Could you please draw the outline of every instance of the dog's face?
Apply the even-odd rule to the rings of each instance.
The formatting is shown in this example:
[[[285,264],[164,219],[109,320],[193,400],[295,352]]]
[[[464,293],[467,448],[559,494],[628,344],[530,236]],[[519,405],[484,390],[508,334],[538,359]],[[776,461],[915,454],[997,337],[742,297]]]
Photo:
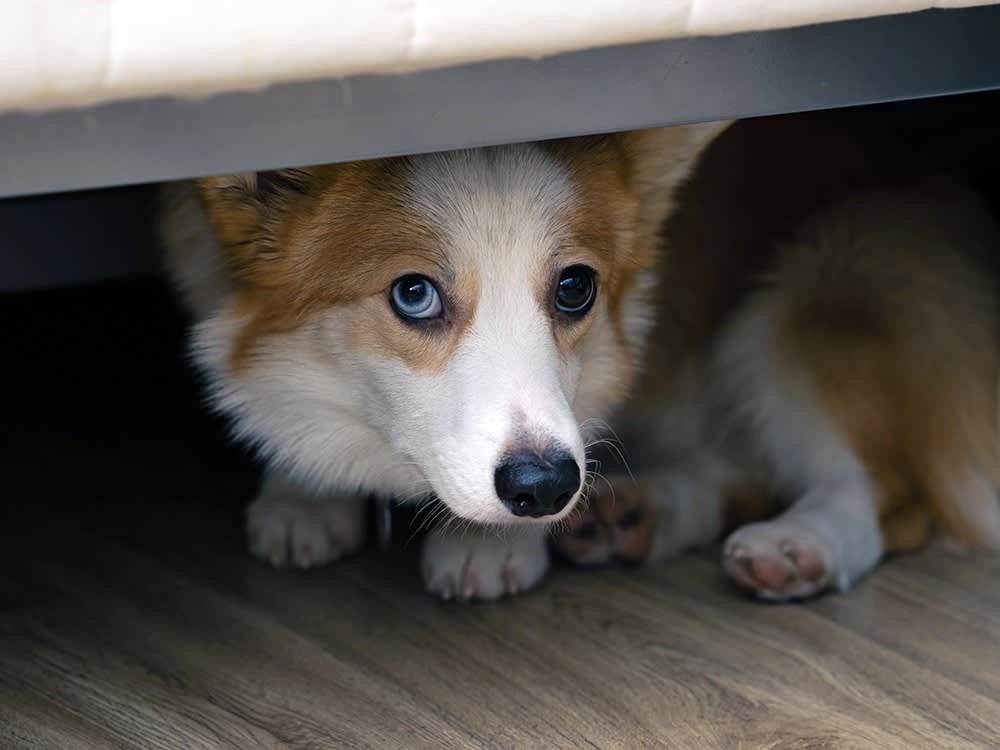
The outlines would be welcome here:
[[[586,428],[627,392],[646,328],[657,223],[636,134],[444,153],[200,180],[201,201],[235,282],[225,304],[197,328],[195,351],[214,379],[217,404],[237,417],[237,429],[278,463],[318,488],[408,497],[434,493],[459,517],[492,524],[557,520],[570,511],[586,483]],[[690,136],[676,132],[677,144],[688,145]]]

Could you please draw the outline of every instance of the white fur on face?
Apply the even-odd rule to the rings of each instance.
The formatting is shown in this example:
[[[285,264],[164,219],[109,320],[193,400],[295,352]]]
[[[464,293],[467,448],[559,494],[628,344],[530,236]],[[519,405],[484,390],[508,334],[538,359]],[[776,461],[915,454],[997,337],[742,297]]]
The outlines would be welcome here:
[[[371,373],[385,398],[384,429],[397,453],[419,467],[439,497],[460,517],[484,523],[536,522],[540,519],[519,519],[510,514],[500,502],[494,487],[494,472],[506,452],[520,448],[537,452],[560,447],[575,458],[583,477],[584,447],[569,401],[579,369],[560,361],[549,327],[530,292],[501,295],[509,305],[490,305],[488,298],[481,299],[480,312],[445,371],[434,375],[412,372],[400,361],[386,358]]]
[[[557,273],[550,256],[558,249],[559,212],[574,196],[573,186],[559,166],[536,147],[524,146],[433,155],[417,160],[409,188],[414,207],[443,231],[451,266],[474,279],[477,290],[476,315],[444,371],[432,375],[412,372],[400,361],[386,361],[372,372],[388,401],[391,423],[385,426],[395,449],[419,466],[439,496],[458,516],[486,523],[509,523],[518,520],[503,507],[494,490],[494,473],[505,452],[520,449],[541,452],[558,448],[570,453],[584,474],[584,447],[571,405],[580,375],[579,361],[563,361],[556,347],[551,314],[540,305],[538,289],[548,287],[550,274]]]
[[[258,349],[248,370],[233,376],[227,369],[234,342],[245,321],[227,309],[194,327],[192,351],[201,368],[214,375],[208,390],[214,408],[233,417],[236,437],[258,448],[273,466],[315,493],[332,491],[373,493],[384,498],[415,499],[431,494],[432,489],[416,466],[401,462],[384,434],[371,422],[370,411],[378,406],[380,395],[370,378],[371,357],[344,345],[340,324],[335,315],[278,336],[270,336]]]

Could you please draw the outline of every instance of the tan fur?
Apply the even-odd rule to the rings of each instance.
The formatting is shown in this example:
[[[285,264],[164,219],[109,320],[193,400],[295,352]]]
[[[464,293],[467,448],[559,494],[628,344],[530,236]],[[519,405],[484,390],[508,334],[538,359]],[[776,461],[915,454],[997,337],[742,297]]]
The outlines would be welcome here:
[[[1000,439],[998,435],[998,299],[995,254],[1000,247],[996,221],[980,197],[926,161],[866,132],[847,114],[817,113],[739,122],[722,134],[702,155],[691,179],[670,197],[676,209],[663,229],[663,251],[657,261],[656,320],[635,390],[612,423],[634,477],[595,484],[589,508],[569,521],[557,545],[569,558],[588,563],[637,557],[633,529],[643,530],[641,557],[669,556],[733,530],[724,547],[725,570],[739,583],[770,599],[802,598],[828,588],[847,589],[887,552],[915,549],[936,532],[966,544],[1000,549]],[[603,471],[615,463],[613,452],[601,457]]]
[[[241,368],[261,337],[291,331],[333,306],[356,309],[356,318],[368,320],[362,301],[386,289],[401,267],[415,272],[434,273],[446,265],[439,236],[425,220],[408,211],[399,194],[403,163],[399,160],[376,160],[298,170],[270,189],[225,178],[207,178],[198,182],[205,211],[219,240],[227,250],[231,271],[240,283],[237,310],[249,317],[233,350],[232,367]],[[434,370],[449,356],[457,337],[408,336],[396,338],[403,347],[397,352],[418,368]],[[382,323],[357,333],[357,341],[375,348],[384,346],[384,327],[397,328],[400,324],[389,315],[375,315]],[[459,332],[474,310],[474,299],[467,299],[458,320],[449,321]]]
[[[639,279],[642,274],[650,276],[660,254],[664,219],[674,210],[674,193],[688,176],[692,164],[704,146],[731,123],[715,122],[682,127],[645,129],[609,135],[551,141],[544,145],[568,170],[574,183],[581,187],[581,200],[569,207],[563,220],[569,231],[569,247],[589,250],[590,257],[582,257],[601,272],[602,294],[607,300],[615,347],[606,347],[600,335],[594,335],[583,357],[605,373],[598,398],[612,405],[620,402],[631,392],[636,376],[642,371],[646,332],[638,339],[625,328],[628,317],[623,305],[652,302],[653,284],[644,289]],[[562,352],[568,352],[576,345],[581,329],[571,327],[565,332],[556,331]],[[598,252],[604,259],[594,258]]]
[[[546,146],[569,172],[570,178],[580,191],[580,199],[566,208],[561,221],[566,228],[565,245],[559,251],[559,263],[564,266],[568,260],[589,265],[597,270],[601,294],[608,309],[608,319],[613,325],[616,347],[626,355],[606,364],[607,369],[615,371],[604,397],[616,402],[625,396],[631,384],[633,358],[622,307],[625,298],[635,292],[636,275],[651,263],[657,244],[656,234],[643,233],[639,225],[639,212],[643,203],[633,154],[628,151],[627,136],[605,136],[579,140],[555,141]],[[554,331],[561,354],[566,357],[579,346],[586,327],[579,325],[562,325],[556,316]],[[546,286],[538,288],[538,300],[550,297],[553,290]],[[585,321],[588,328],[593,319],[589,318]]]
[[[699,179],[679,196],[684,208],[668,225],[657,321],[642,393],[666,399],[677,359],[699,358],[768,266],[778,266],[767,282],[781,286],[785,320],[783,347],[790,362],[811,372],[822,397],[879,484],[880,514],[890,549],[920,545],[934,520],[947,533],[965,542],[998,546],[997,503],[971,508],[960,487],[978,472],[1000,482],[1000,446],[997,439],[997,346],[995,281],[986,256],[1000,246],[992,218],[978,198],[902,150],[840,123],[835,116],[811,114],[739,123],[713,145],[700,164]],[[849,238],[804,236],[798,225],[807,216],[813,231],[837,231],[838,226],[870,225],[877,234],[853,249]],[[792,252],[777,258],[784,246]]]
[[[879,515],[889,551],[924,544],[933,519],[943,532],[961,542],[1000,548],[1000,518],[995,497],[969,492],[977,475],[995,486],[1000,482],[1000,444],[997,433],[998,328],[995,289],[987,259],[1000,242],[986,207],[972,194],[940,177],[902,188],[859,193],[829,209],[791,242],[794,253],[782,259],[769,282],[784,289],[780,347],[789,364],[809,373],[817,392],[878,486]]]
[[[643,394],[672,388],[670,372],[681,372],[675,362],[700,354],[714,341],[759,274],[774,258],[775,242],[788,237],[802,219],[841,193],[880,180],[883,173],[897,169],[902,179],[909,167],[905,156],[893,150],[860,146],[857,137],[821,113],[789,117],[742,121],[726,131],[701,157],[695,181],[683,186],[673,200],[683,207],[666,226],[658,276],[661,280],[656,313],[657,327],[653,334],[647,369],[651,375],[643,385]]]

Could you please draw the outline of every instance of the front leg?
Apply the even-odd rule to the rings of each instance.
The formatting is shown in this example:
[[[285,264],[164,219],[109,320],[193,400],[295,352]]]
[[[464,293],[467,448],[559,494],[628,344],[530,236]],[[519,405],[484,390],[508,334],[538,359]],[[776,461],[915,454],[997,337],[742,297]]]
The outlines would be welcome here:
[[[764,599],[780,601],[805,598],[827,589],[846,591],[863,575],[875,567],[883,554],[883,542],[871,489],[862,478],[817,484],[779,516],[769,521],[746,525],[734,532],[724,544],[723,561],[726,571],[734,581]]]
[[[304,569],[324,564],[358,549],[367,537],[366,500],[363,496],[344,493],[313,493],[280,471],[268,469],[257,496],[247,508],[247,530],[249,547],[252,554],[279,567],[292,566]]]
[[[447,524],[433,530],[424,541],[422,549],[422,574],[425,585],[430,592],[446,600],[491,600],[526,590],[537,584],[548,570],[549,556],[546,542],[547,527],[541,524],[521,527],[495,528],[474,527],[455,528]]]

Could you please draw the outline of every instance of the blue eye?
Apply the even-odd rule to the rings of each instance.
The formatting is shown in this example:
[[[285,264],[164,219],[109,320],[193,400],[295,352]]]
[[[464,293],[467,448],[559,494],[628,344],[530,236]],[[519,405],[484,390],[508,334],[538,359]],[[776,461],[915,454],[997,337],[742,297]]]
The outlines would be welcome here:
[[[416,274],[409,274],[398,279],[392,284],[390,297],[392,306],[397,315],[406,320],[426,320],[436,318],[442,314],[442,304],[438,291],[434,285],[427,277]]]
[[[596,286],[595,271],[588,266],[576,265],[564,269],[560,275],[556,290],[556,298],[555,303],[558,310],[573,315],[582,315],[588,311],[592,305],[596,296]]]

